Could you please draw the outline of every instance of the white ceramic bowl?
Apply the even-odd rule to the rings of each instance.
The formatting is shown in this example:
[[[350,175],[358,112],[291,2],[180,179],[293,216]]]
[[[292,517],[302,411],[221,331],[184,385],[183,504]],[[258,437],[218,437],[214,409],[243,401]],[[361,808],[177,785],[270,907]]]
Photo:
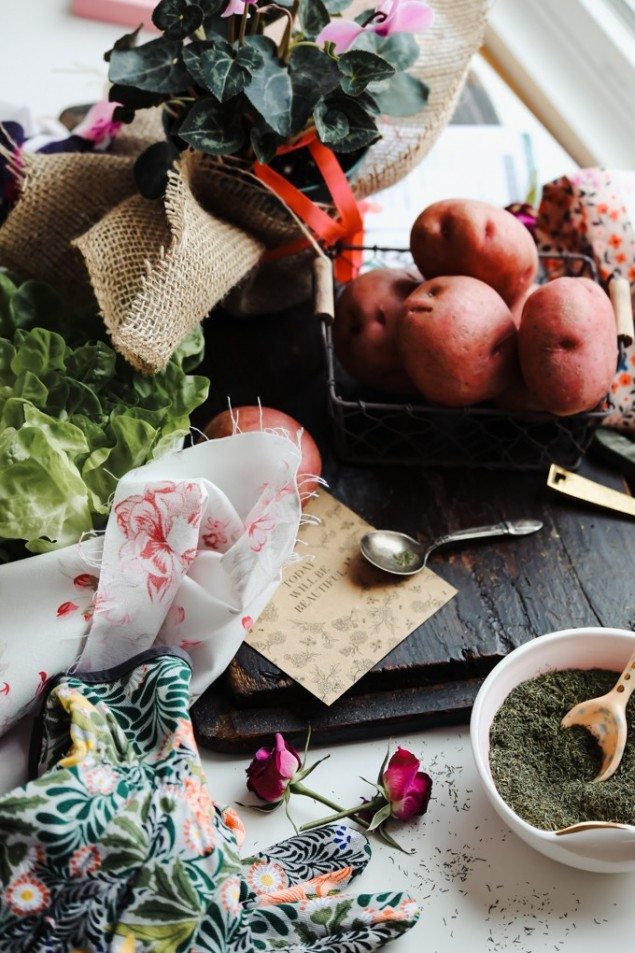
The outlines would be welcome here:
[[[561,834],[538,829],[520,818],[500,796],[493,781],[489,764],[489,732],[494,717],[511,690],[521,683],[544,672],[570,668],[603,668],[620,672],[635,649],[635,632],[608,628],[581,628],[561,631],[539,637],[513,651],[493,669],[484,682],[475,700],[470,723],[471,744],[478,772],[488,798],[499,815],[513,831],[527,843],[550,858],[583,870],[614,873],[635,871],[635,827],[628,825],[610,828],[587,828],[573,833]]]

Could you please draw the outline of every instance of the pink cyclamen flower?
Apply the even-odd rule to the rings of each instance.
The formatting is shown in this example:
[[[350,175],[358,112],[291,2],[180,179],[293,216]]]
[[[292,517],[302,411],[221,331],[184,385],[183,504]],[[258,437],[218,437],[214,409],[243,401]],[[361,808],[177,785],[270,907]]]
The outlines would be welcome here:
[[[272,803],[279,801],[285,793],[290,782],[301,766],[301,758],[295,748],[288,744],[281,734],[277,733],[275,737],[275,747],[271,749],[263,747],[257,751],[252,761],[246,770],[247,776],[247,788],[263,800]]]
[[[328,24],[315,39],[319,45],[328,42],[333,43],[337,54],[345,53],[353,44],[359,35],[367,31],[376,33],[380,36],[388,36],[397,32],[424,33],[434,21],[434,11],[422,0],[382,0],[375,8],[376,19],[364,26],[349,20],[335,19]],[[373,11],[369,11],[368,16],[371,17]]]
[[[382,774],[383,786],[391,806],[391,815],[401,821],[407,821],[426,812],[431,795],[432,781],[428,774],[420,770],[420,762],[413,753],[403,748],[399,747],[390,759]]]
[[[415,34],[422,34],[433,24],[435,13],[423,0],[383,0],[376,6],[376,14],[384,14],[384,19],[379,18],[371,24],[370,28],[380,36],[386,36],[399,32],[409,32]]]
[[[258,0],[230,0],[226,8],[221,15],[221,17],[227,17],[235,14],[241,16],[247,5],[255,4]]]
[[[119,103],[103,100],[91,106],[82,122],[73,129],[74,134],[92,142],[97,146],[103,145],[107,147],[112,139],[116,136],[122,125],[120,121],[113,120],[113,114]]]

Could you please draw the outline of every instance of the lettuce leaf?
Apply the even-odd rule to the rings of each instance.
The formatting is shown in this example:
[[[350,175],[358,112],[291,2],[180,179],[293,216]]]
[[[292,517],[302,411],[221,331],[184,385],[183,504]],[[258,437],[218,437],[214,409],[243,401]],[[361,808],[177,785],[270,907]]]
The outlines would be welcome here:
[[[104,525],[117,482],[125,473],[181,443],[189,431],[189,415],[208,398],[209,379],[188,373],[203,359],[204,334],[198,326],[179,346],[164,371],[145,378],[124,362],[109,344],[97,312],[72,313],[55,291],[42,282],[30,281],[18,284],[0,270],[0,562],[72,543],[84,532]]]

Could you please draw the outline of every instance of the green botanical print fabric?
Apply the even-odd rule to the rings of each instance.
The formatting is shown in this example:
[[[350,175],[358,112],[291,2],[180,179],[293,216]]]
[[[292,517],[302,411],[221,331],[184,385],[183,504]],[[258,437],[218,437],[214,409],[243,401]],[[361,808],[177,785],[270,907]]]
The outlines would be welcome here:
[[[221,812],[208,793],[188,714],[190,670],[185,654],[164,650],[148,652],[124,669],[98,675],[64,676],[48,693],[41,721],[40,776],[0,799],[0,951],[103,953],[211,953],[285,950],[289,953],[360,953],[374,949],[410,928],[419,913],[406,894],[346,895],[339,890],[366,866],[370,853],[366,838],[342,825],[331,825],[293,838],[242,862],[238,853],[243,827],[231,808]]]

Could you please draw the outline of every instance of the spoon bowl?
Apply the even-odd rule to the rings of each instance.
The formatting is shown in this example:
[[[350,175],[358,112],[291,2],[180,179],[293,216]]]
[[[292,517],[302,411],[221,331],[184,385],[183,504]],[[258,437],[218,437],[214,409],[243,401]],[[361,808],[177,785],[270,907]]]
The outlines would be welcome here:
[[[427,546],[404,533],[387,530],[375,530],[364,535],[360,542],[360,549],[367,561],[378,568],[395,575],[402,576],[414,575],[424,569],[431,553],[440,546],[456,542],[464,542],[481,538],[510,535],[515,536],[527,535],[539,531],[543,525],[541,521],[528,519],[521,519],[485,526],[464,529],[439,537]]]
[[[605,781],[613,775],[620,765],[627,739],[626,706],[635,686],[635,680],[631,677],[635,668],[635,652],[628,661],[614,687],[605,695],[576,704],[564,717],[561,723],[564,728],[579,726],[584,728],[594,735],[603,754],[603,758],[599,774],[594,779],[595,783]]]

